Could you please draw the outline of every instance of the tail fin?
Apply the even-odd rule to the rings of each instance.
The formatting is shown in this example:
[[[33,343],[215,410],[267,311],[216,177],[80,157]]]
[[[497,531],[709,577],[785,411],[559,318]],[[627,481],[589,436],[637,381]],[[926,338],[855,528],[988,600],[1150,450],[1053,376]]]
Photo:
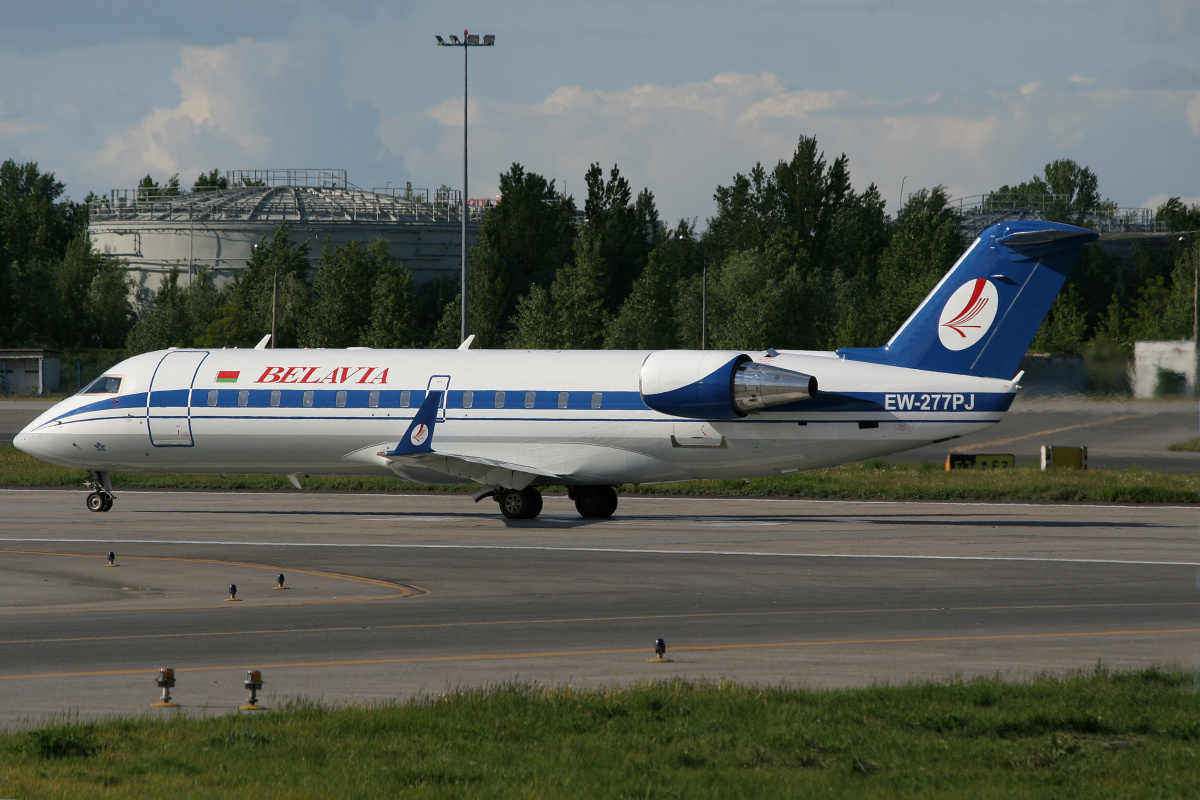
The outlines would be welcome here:
[[[1084,245],[1099,238],[1095,232],[1063,224],[1038,221],[1012,221],[986,228],[883,348],[847,348],[836,351],[846,359],[921,369],[1011,379]]]

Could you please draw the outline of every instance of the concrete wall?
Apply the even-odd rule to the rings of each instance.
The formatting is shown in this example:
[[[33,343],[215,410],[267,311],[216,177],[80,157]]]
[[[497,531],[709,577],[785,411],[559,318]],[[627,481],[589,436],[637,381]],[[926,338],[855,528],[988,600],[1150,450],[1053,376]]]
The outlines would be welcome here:
[[[1141,398],[1157,396],[1167,393],[1196,395],[1197,391],[1196,356],[1195,341],[1174,341],[1136,342],[1134,352],[1133,379],[1133,396]]]

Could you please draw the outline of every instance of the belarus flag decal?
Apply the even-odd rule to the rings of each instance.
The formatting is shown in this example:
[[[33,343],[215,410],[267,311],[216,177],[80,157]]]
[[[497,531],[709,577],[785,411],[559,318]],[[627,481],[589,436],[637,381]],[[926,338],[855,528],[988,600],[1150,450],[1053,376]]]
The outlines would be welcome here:
[[[237,382],[241,371],[219,371],[216,376],[216,382]]]

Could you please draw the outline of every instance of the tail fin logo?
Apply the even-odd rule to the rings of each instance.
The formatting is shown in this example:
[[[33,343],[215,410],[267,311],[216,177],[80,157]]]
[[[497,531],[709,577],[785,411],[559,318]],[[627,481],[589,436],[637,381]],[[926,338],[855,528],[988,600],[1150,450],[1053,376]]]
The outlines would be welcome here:
[[[413,430],[410,436],[410,440],[413,445],[418,447],[424,444],[429,435],[429,430],[428,426],[422,423],[417,425]]]
[[[963,350],[977,343],[988,331],[994,322],[998,307],[998,294],[994,285],[986,279],[980,278],[963,283],[948,299],[940,315],[938,331],[941,344],[951,351]]]

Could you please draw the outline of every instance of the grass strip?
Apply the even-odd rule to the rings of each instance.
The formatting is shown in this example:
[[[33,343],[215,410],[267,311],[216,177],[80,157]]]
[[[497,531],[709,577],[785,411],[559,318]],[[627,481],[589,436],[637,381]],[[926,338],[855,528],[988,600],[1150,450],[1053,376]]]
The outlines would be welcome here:
[[[702,480],[621,487],[624,494],[693,496],[787,497],[825,499],[1072,501],[1136,503],[1200,503],[1200,473],[1158,473],[1136,467],[1117,470],[1041,470],[1035,467],[1006,470],[944,470],[937,464],[892,464],[881,458],[864,462],[785,475],[739,480]],[[250,490],[295,490],[284,476],[200,475],[113,473],[114,488],[145,488]],[[0,486],[81,486],[87,473],[41,462],[11,446],[0,447]],[[478,488],[477,484],[418,484],[371,476],[312,476],[301,479],[305,490],[468,492]],[[549,487],[547,493],[563,492],[560,487]]]
[[[1200,701],[1189,673],[1152,669],[1114,674],[1099,667],[1087,673],[1020,683],[983,679],[837,690],[673,681],[595,690],[514,685],[464,690],[379,706],[334,708],[305,700],[278,703],[267,713],[197,719],[179,715],[51,725],[0,737],[0,777],[6,797],[39,798],[101,796],[107,798],[327,798],[430,797],[647,798],[891,798],[1196,797],[1200,792],[1196,750],[1200,735]]]
[[[1179,452],[1200,452],[1200,437],[1196,437],[1191,439],[1173,444],[1168,447],[1168,450]]]

